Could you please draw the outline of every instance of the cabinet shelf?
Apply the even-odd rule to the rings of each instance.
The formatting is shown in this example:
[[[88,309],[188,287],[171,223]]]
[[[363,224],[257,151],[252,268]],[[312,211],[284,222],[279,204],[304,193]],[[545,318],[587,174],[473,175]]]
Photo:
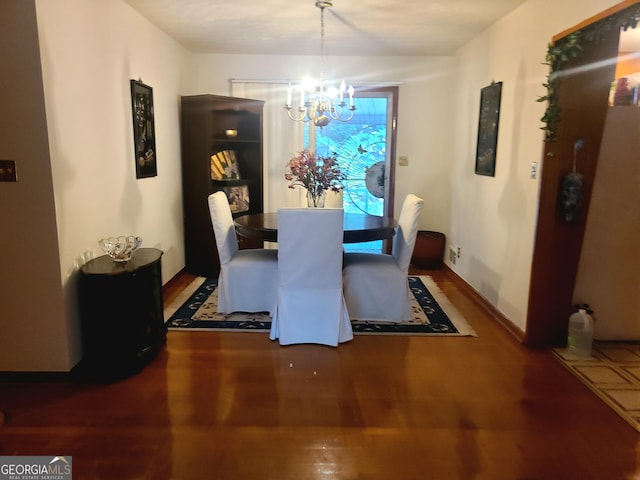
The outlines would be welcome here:
[[[236,186],[249,185],[252,181],[249,179],[226,179],[220,180],[212,179],[211,181],[213,185],[214,189],[219,189],[219,187],[230,186]]]
[[[261,140],[257,139],[250,139],[236,138],[232,139],[226,138],[220,138],[214,137],[213,140],[214,144],[226,145],[241,144],[261,144]]]

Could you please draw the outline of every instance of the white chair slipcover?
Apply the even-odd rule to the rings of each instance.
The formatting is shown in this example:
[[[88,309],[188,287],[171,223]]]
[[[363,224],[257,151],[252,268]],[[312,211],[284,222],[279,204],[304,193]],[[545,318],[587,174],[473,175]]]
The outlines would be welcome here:
[[[232,215],[226,194],[222,190],[208,196],[208,202],[220,263],[220,273],[218,279],[218,313],[247,312],[271,312],[276,300],[277,264],[277,249],[239,249]]]
[[[283,208],[278,210],[278,282],[277,305],[273,314],[270,336],[272,340],[278,339],[280,344],[285,345],[297,343],[314,343],[334,346],[353,339],[353,334],[343,295],[342,284],[342,264],[343,252],[342,248],[344,209],[319,208]]]
[[[412,319],[411,304],[411,293],[408,286],[408,271],[417,235],[419,218],[424,201],[415,195],[409,194],[404,200],[393,241],[392,254],[345,253],[343,274],[344,294],[351,320],[358,320],[400,322]]]

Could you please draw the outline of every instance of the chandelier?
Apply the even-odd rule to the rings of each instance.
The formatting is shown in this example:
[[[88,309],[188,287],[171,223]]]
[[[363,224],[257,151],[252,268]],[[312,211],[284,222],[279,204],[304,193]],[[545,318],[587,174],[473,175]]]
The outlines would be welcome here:
[[[345,122],[351,120],[356,109],[353,98],[355,90],[352,85],[347,88],[343,79],[338,88],[327,84],[324,78],[324,9],[332,6],[332,2],[328,0],[317,0],[314,5],[320,9],[321,15],[321,68],[319,81],[314,82],[309,80],[305,80],[295,87],[289,83],[285,108],[290,119],[296,121],[311,122],[318,127],[324,127],[334,120]],[[299,100],[298,107],[294,108],[292,104],[294,94]],[[345,100],[345,93],[349,98],[349,106]]]

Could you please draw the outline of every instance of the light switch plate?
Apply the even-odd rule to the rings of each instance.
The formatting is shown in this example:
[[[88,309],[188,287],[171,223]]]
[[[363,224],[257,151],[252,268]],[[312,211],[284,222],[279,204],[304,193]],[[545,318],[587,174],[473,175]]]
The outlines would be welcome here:
[[[408,166],[409,162],[409,160],[408,156],[400,156],[399,159],[399,166]]]
[[[5,182],[17,182],[17,175],[16,170],[15,161],[11,160],[0,160],[0,181]]]

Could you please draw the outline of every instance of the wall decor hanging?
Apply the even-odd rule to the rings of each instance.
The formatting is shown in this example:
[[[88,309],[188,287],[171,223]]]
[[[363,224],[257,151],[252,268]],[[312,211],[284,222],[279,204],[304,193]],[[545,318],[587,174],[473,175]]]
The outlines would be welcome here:
[[[131,92],[133,126],[136,173],[136,178],[141,178],[157,176],[154,117],[153,98],[153,91],[151,87],[142,83],[141,79],[139,80],[130,80]]]
[[[578,151],[582,149],[585,143],[584,139],[579,139],[574,143],[573,156],[573,167],[572,171],[565,175],[560,184],[560,212],[563,220],[567,223],[576,223],[579,219],[580,209],[582,202],[584,178],[582,174],[577,171],[576,164]]]
[[[500,109],[502,82],[492,82],[490,85],[481,89],[480,110],[479,117],[476,158],[475,165],[475,173],[479,175],[491,176],[495,176],[495,169],[498,129]]]

